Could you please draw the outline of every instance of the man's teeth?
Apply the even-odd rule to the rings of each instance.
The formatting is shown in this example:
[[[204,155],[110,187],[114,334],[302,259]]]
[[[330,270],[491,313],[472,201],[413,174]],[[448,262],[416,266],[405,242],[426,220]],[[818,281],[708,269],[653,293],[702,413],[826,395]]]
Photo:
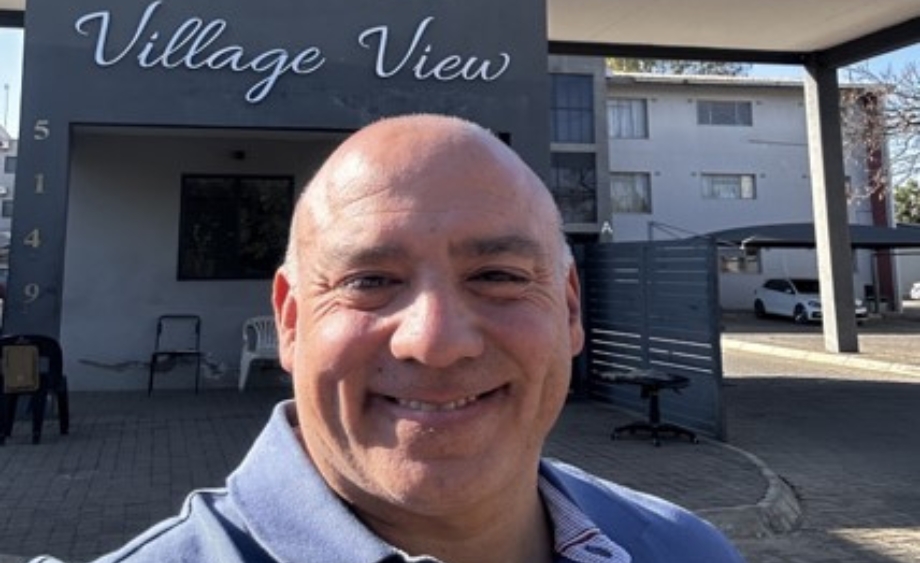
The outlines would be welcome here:
[[[397,404],[408,409],[426,412],[440,412],[457,410],[473,403],[477,400],[477,396],[470,396],[458,400],[442,404],[430,403],[416,400],[396,399]]]

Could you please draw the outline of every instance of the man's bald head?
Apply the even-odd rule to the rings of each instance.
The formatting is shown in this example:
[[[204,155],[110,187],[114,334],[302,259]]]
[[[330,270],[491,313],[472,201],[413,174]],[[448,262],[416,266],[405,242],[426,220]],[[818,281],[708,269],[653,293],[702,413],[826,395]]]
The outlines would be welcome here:
[[[470,177],[470,197],[476,197],[476,181],[494,182],[495,175],[504,177],[507,190],[504,195],[507,205],[533,205],[544,228],[558,234],[563,256],[559,270],[563,274],[572,259],[562,231],[562,220],[549,191],[537,176],[517,154],[485,128],[458,117],[427,114],[415,114],[388,118],[372,123],[346,139],[327,159],[300,195],[295,210],[284,267],[291,281],[297,278],[297,262],[309,238],[323,231],[323,227],[334,221],[343,206],[379,191],[389,190],[394,191],[432,173],[433,169],[446,166],[466,169]],[[429,189],[438,190],[437,184],[433,181]]]

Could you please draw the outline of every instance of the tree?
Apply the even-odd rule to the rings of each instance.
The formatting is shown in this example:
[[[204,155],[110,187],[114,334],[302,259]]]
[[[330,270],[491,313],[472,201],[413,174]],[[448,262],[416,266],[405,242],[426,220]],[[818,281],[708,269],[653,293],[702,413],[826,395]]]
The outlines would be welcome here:
[[[898,222],[920,224],[920,185],[914,178],[894,190],[895,213],[895,217]]]
[[[740,76],[745,75],[750,71],[751,65],[743,63],[711,61],[692,61],[624,58],[607,58],[607,68],[614,72],[690,75],[707,75]]]
[[[890,67],[881,71],[875,70],[866,63],[846,68],[845,76],[852,87],[844,88],[843,100],[844,110],[843,126],[845,142],[852,146],[861,145],[870,153],[887,154],[892,187],[902,185],[909,179],[920,177],[920,67],[911,61],[896,71]],[[857,105],[863,109],[863,116],[845,109]],[[885,182],[877,182],[874,193],[884,186]]]

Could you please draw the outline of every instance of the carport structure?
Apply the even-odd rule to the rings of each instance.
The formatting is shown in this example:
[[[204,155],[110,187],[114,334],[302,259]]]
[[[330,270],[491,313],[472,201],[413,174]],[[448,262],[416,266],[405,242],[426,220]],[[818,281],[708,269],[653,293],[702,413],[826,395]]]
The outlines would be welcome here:
[[[912,0],[865,1],[861,0],[656,0],[548,0],[549,52],[557,54],[696,60],[714,60],[793,65],[804,68],[808,136],[818,269],[823,295],[825,348],[832,352],[859,352],[854,310],[854,293],[840,117],[838,72],[840,68],[920,41],[920,4]]]
[[[804,67],[816,245],[825,312],[825,346],[831,352],[858,352],[858,339],[852,310],[854,291],[851,275],[850,238],[847,221],[842,142],[840,129],[837,69],[920,41],[920,2],[913,0],[550,0],[534,1],[534,9],[546,10],[548,26],[548,51],[552,54],[703,60],[716,60],[793,65]],[[0,26],[24,26],[28,0],[0,0]]]

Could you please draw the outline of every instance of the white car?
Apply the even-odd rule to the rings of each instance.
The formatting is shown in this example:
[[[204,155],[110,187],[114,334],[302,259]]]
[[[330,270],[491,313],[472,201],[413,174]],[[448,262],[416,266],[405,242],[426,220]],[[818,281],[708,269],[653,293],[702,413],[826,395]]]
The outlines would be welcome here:
[[[819,283],[817,279],[803,278],[778,278],[767,280],[763,285],[755,290],[754,310],[756,315],[761,318],[770,315],[789,317],[798,323],[805,323],[813,321],[820,322],[822,318]],[[857,299],[855,303],[856,319],[865,319],[868,315],[868,311],[862,301]]]
[[[910,290],[909,296],[913,300],[920,300],[920,281],[914,282]]]

